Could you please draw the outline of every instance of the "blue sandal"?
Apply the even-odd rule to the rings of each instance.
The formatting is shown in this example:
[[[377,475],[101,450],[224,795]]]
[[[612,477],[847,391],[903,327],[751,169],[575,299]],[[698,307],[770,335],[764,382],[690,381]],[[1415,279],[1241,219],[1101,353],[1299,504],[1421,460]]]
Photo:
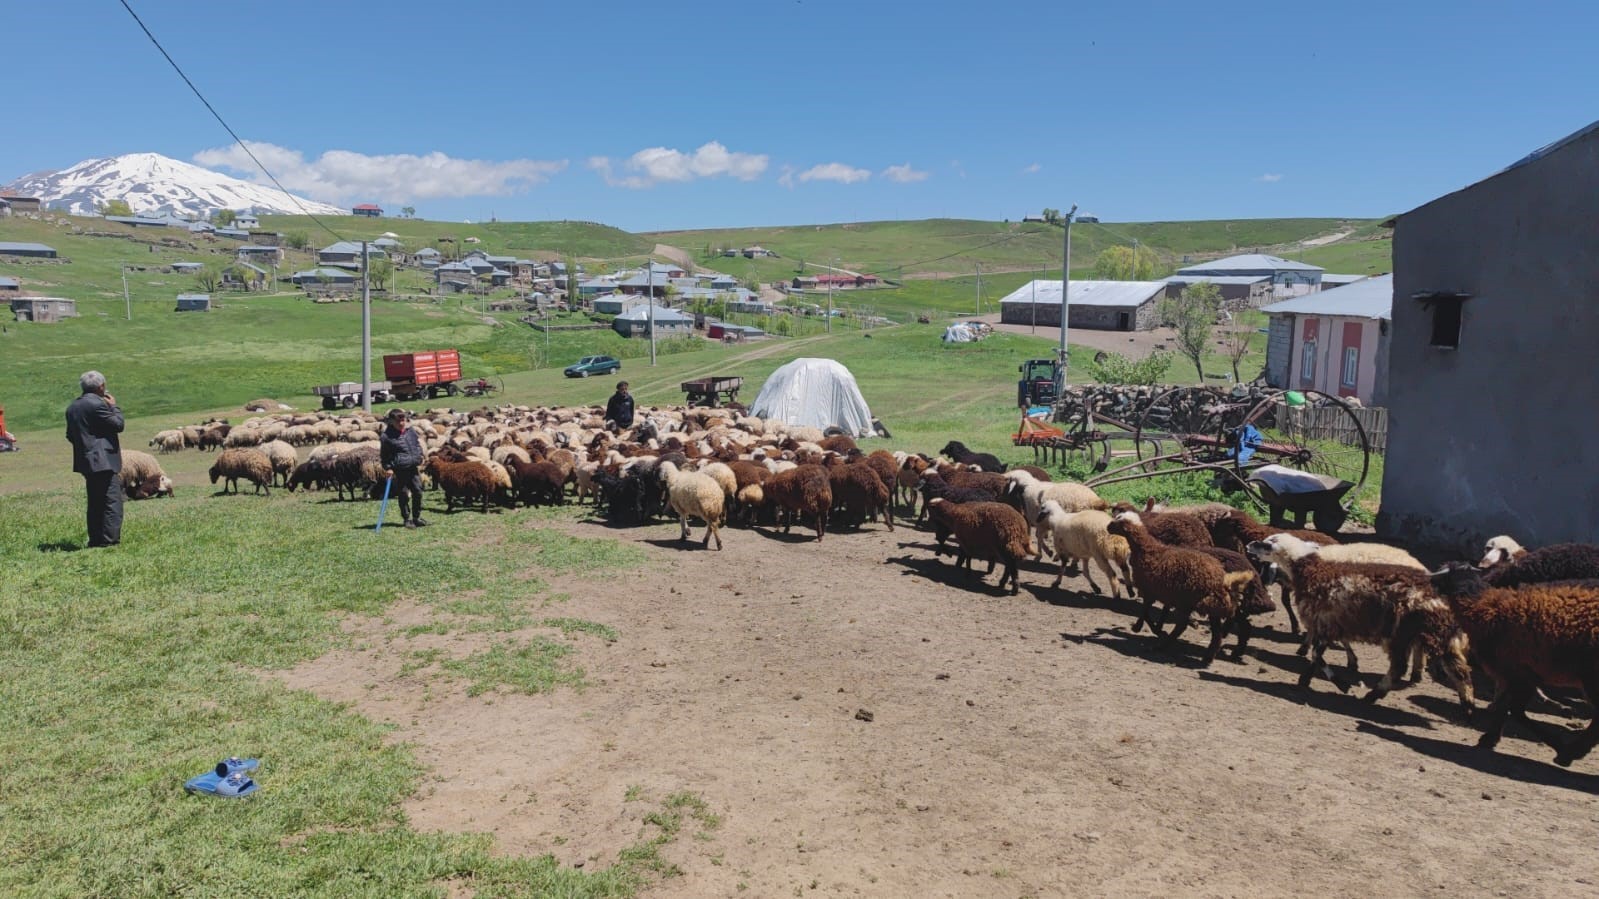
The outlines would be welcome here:
[[[246,759],[234,756],[225,759],[218,763],[215,770],[218,777],[225,777],[238,772],[252,772],[260,766],[260,760],[253,758]]]
[[[200,793],[231,798],[241,798],[251,795],[260,788],[247,773],[260,767],[259,759],[245,759],[231,757],[220,762],[215,769],[192,778],[184,783],[184,789],[190,793]]]

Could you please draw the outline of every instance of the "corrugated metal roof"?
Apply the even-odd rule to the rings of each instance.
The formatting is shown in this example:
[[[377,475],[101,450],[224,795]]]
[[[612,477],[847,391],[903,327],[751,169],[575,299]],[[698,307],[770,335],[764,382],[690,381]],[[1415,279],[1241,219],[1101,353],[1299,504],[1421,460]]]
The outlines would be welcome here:
[[[1321,283],[1325,289],[1331,286],[1341,286],[1353,283],[1371,277],[1370,275],[1356,274],[1330,273],[1326,273],[1322,275]]]
[[[35,252],[46,251],[54,252],[54,248],[48,246],[40,243],[24,242],[6,242],[0,241],[0,253],[13,253],[19,251]]]
[[[655,305],[653,317],[656,323],[692,321],[692,317],[675,310]],[[648,321],[650,317],[650,306],[642,304],[617,316],[618,319],[630,321]]]
[[[15,278],[0,276],[0,286],[16,288],[20,286],[19,280]]]
[[[1167,277],[1165,281],[1169,283],[1190,284],[1203,281],[1218,285],[1251,285],[1270,280],[1271,275],[1221,275],[1196,274],[1192,275],[1175,275]]]
[[[1263,307],[1262,311],[1272,314],[1288,313],[1390,319],[1393,297],[1393,275],[1382,275],[1361,280],[1344,286],[1309,294]]]
[[[1178,270],[1177,274],[1185,274],[1211,272],[1219,274],[1251,274],[1257,272],[1273,273],[1279,271],[1324,271],[1319,267],[1265,254],[1243,254],[1185,267]]]
[[[1166,281],[1123,281],[1073,280],[1070,284],[1070,303],[1074,305],[1101,306],[1139,306],[1165,293]],[[1053,305],[1061,303],[1061,282],[1057,280],[1035,280],[1025,284],[1002,299],[1001,303],[1013,303]]]

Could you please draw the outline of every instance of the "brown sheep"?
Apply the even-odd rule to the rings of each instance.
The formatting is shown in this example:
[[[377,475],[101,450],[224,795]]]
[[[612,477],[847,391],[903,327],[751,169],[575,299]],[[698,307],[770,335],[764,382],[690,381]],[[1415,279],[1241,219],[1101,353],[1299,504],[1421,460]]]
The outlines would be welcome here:
[[[883,512],[889,532],[893,530],[890,490],[869,466],[862,463],[844,464],[835,457],[833,464],[827,466],[830,486],[832,491],[835,511],[843,510],[846,526],[860,528],[868,516],[875,519],[879,511]]]
[[[807,518],[814,522],[818,543],[823,539],[833,499],[829,478],[825,470],[817,465],[802,465],[775,475],[763,485],[764,498],[782,512],[784,534],[788,533],[795,517]]]
[[[1216,546],[1244,553],[1250,543],[1263,540],[1275,533],[1289,533],[1298,538],[1319,545],[1335,545],[1340,542],[1331,535],[1312,530],[1279,528],[1260,522],[1242,510],[1232,510],[1227,514],[1217,518],[1209,526],[1210,537]],[[1291,632],[1297,635],[1300,631],[1300,626],[1293,607],[1291,579],[1284,577],[1281,581],[1282,603],[1289,617]]]
[[[1489,586],[1506,587],[1563,580],[1599,578],[1599,546],[1577,543],[1555,544],[1528,551],[1508,537],[1500,536],[1488,541],[1483,560],[1477,564],[1485,569],[1485,578]]]
[[[1390,665],[1378,685],[1361,698],[1373,703],[1389,693],[1402,677],[1413,645],[1417,640],[1442,669],[1444,681],[1455,687],[1467,718],[1474,707],[1470,675],[1465,656],[1467,642],[1447,604],[1433,590],[1427,572],[1392,564],[1330,561],[1320,556],[1317,545],[1288,534],[1275,534],[1248,546],[1250,557],[1275,564],[1290,574],[1307,636],[1312,646],[1311,659],[1299,680],[1300,687],[1308,687],[1319,670],[1344,692],[1349,689],[1322,659],[1328,646],[1352,640],[1386,645]]]
[[[1156,603],[1162,603],[1178,614],[1171,631],[1161,635],[1161,646],[1171,648],[1189,625],[1192,614],[1198,612],[1210,619],[1211,639],[1203,659],[1204,666],[1210,665],[1219,653],[1223,639],[1231,628],[1238,629],[1238,642],[1230,658],[1239,662],[1252,628],[1241,610],[1253,573],[1227,572],[1220,561],[1207,553],[1192,548],[1168,545],[1157,539],[1142,524],[1137,512],[1118,512],[1108,527],[1108,533],[1125,538],[1130,546],[1133,583],[1145,600],[1134,633],[1148,623],[1154,633],[1161,634],[1159,626],[1150,616]]]
[[[223,480],[223,494],[228,493],[231,486],[233,493],[238,493],[238,480],[242,478],[255,484],[255,492],[270,495],[270,487],[274,478],[274,471],[271,461],[264,453],[252,448],[230,448],[223,450],[209,471],[210,482],[215,485],[219,479]]]
[[[1200,548],[1214,545],[1209,531],[1198,517],[1184,513],[1166,512],[1143,512],[1127,501],[1114,503],[1110,511],[1114,514],[1129,512],[1137,514],[1141,525],[1157,540],[1166,545],[1193,548]]]
[[[1590,702],[1599,701],[1599,581],[1571,581],[1530,584],[1509,588],[1491,587],[1482,573],[1463,563],[1450,563],[1430,578],[1470,639],[1474,657],[1495,682],[1496,690],[1478,746],[1490,750],[1498,744],[1507,715],[1514,714],[1557,752],[1555,763],[1565,767],[1588,754],[1599,742],[1599,714],[1580,733],[1536,723],[1526,715],[1526,705],[1540,686],[1582,688]]]
[[[425,464],[425,471],[445,494],[448,512],[452,512],[457,499],[466,507],[474,501],[480,502],[482,513],[487,513],[490,500],[499,486],[496,476],[487,466],[475,461],[450,462],[436,455]]]
[[[969,569],[972,558],[988,561],[988,573],[992,572],[997,562],[1004,564],[997,586],[1003,588],[1008,580],[1011,594],[1019,593],[1019,563],[1022,558],[1032,556],[1031,530],[1022,515],[1009,505],[997,502],[952,503],[941,497],[934,497],[928,502],[929,514],[949,527],[958,542],[955,565]]]

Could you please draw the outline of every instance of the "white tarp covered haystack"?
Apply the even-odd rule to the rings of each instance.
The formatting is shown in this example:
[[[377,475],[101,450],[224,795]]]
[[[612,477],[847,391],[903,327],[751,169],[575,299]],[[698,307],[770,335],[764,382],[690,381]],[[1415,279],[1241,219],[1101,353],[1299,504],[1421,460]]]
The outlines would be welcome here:
[[[823,428],[835,427],[854,438],[874,435],[872,415],[850,371],[835,360],[816,358],[799,358],[777,369],[764,383],[750,410],[751,414],[792,424]]]
[[[960,343],[971,342],[975,339],[971,329],[964,323],[958,322],[952,324],[947,327],[942,339],[947,343]]]

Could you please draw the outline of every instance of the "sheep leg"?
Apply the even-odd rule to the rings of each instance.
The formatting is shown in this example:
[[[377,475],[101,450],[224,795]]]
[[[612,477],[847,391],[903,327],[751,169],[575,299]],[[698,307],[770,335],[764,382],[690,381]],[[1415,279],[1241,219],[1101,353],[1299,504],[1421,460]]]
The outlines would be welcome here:
[[[1536,686],[1533,682],[1517,679],[1500,682],[1495,698],[1487,710],[1484,733],[1477,742],[1477,748],[1493,750],[1501,739],[1506,718],[1513,712],[1520,718],[1525,719],[1525,708]]]
[[[1426,655],[1424,646],[1419,642],[1412,647],[1410,660],[1411,664],[1408,680],[1413,684],[1420,683]]]
[[[1209,618],[1211,633],[1210,641],[1200,667],[1209,667],[1214,661],[1220,650],[1223,639],[1229,628],[1229,622],[1218,615],[1211,615]]]
[[[1110,587],[1113,598],[1120,599],[1120,592],[1112,563],[1107,559],[1101,557],[1094,560],[1105,574]],[[1092,581],[1089,564],[1085,562],[1083,566],[1085,573],[1089,573],[1089,583],[1097,593],[1099,589]]]
[[[721,551],[723,547],[720,535],[720,526],[718,522],[713,520],[708,520],[707,525],[707,534],[703,546],[708,547],[711,538],[714,536],[716,543],[716,550]]]
[[[1146,592],[1144,597],[1145,601],[1138,618],[1133,627],[1133,633],[1141,632],[1146,623],[1150,626],[1151,631],[1157,635],[1161,633],[1160,629],[1150,618],[1154,604],[1154,596]]]
[[[1323,672],[1341,691],[1348,692],[1348,687],[1336,678],[1335,674],[1325,663],[1323,658],[1328,644],[1324,641],[1311,641],[1310,657],[1298,681],[1299,688],[1308,689],[1317,671]]]
[[[680,526],[680,535],[679,540],[690,540],[690,529],[688,521],[688,514],[679,512]],[[709,537],[709,527],[707,533],[707,542]]]
[[[1157,646],[1163,650],[1170,650],[1174,649],[1180,636],[1185,632],[1189,625],[1191,618],[1191,614],[1180,614],[1174,624],[1172,630],[1161,636]],[[1219,644],[1219,638],[1214,638],[1214,642]]]
[[[1361,697],[1362,701],[1373,704],[1388,694],[1398,682],[1403,681],[1413,642],[1420,624],[1413,614],[1401,621],[1389,646],[1389,667],[1376,686]]]
[[[1079,564],[1079,568],[1090,587],[1096,594],[1102,592],[1092,577],[1092,570],[1090,560],[1082,560]],[[1062,569],[1064,573],[1065,565],[1063,561]],[[1074,559],[1073,561],[1079,561]]]
[[[1006,560],[1004,569],[999,584],[1002,588],[1008,578],[1011,585],[1009,592],[1013,596],[1019,593],[1019,560],[1011,558]],[[1596,723],[1599,723],[1599,717],[1595,717]]]
[[[1599,744],[1599,712],[1586,728],[1578,734],[1564,738],[1565,746],[1555,745],[1557,753],[1555,760],[1557,765],[1568,767],[1576,760],[1584,757]],[[1599,673],[1590,672],[1582,677],[1584,692],[1590,697],[1599,696]],[[1528,724],[1532,724],[1531,719],[1526,719]]]
[[[1285,579],[1282,584],[1281,593],[1281,599],[1290,621],[1291,634],[1300,634],[1301,628],[1291,601],[1292,597],[1291,583]],[[1303,646],[1298,653],[1303,655],[1306,650]]]
[[[1244,663],[1244,651],[1252,632],[1252,625],[1247,615],[1240,613],[1234,618],[1234,626],[1238,635],[1238,640],[1230,656],[1231,660],[1236,663]]]

